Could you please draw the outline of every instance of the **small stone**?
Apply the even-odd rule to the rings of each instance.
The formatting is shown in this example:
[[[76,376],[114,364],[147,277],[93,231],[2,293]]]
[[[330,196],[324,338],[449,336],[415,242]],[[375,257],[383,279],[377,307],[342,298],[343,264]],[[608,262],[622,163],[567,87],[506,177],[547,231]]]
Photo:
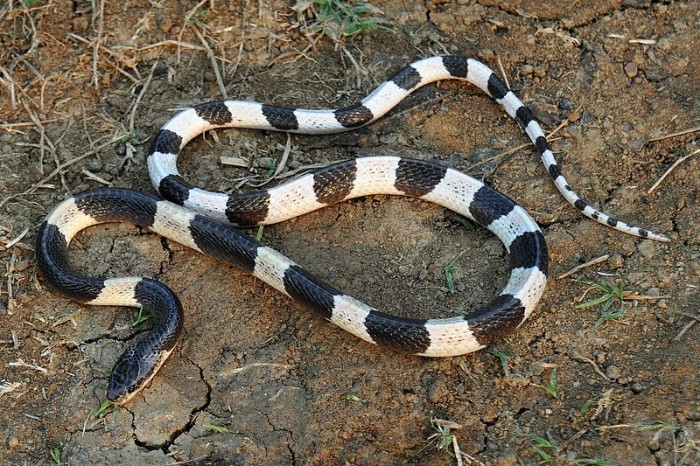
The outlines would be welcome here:
[[[632,62],[628,62],[624,67],[624,70],[626,74],[629,78],[633,78],[637,76],[638,72],[638,68],[636,63]]]
[[[518,463],[518,458],[514,455],[510,455],[506,456],[496,459],[492,464],[495,466],[516,466]]]
[[[167,18],[165,18],[161,26],[161,31],[164,33],[168,33],[173,26],[173,24],[171,20]]]
[[[503,245],[499,240],[493,239],[488,239],[484,244],[482,248],[486,255],[490,257],[502,257],[504,254],[504,249]]]
[[[428,398],[430,402],[435,403],[442,402],[448,398],[448,389],[445,383],[441,380],[436,380],[428,389]]]
[[[495,57],[495,53],[490,49],[485,48],[479,52],[479,57],[482,61],[487,62],[492,61]]]
[[[274,166],[275,162],[274,158],[268,157],[260,157],[255,161],[255,165],[260,168],[270,168]]]
[[[154,69],[153,74],[153,76],[163,76],[168,74],[168,68],[166,64],[162,62],[158,62]]]
[[[560,110],[568,111],[573,109],[574,107],[573,103],[570,100],[566,99],[560,99],[558,103],[558,106]]]
[[[20,443],[18,438],[14,436],[13,436],[9,439],[8,444],[8,448],[11,449],[11,450],[19,447]]]
[[[622,374],[621,370],[616,366],[615,365],[611,365],[607,367],[606,371],[606,375],[609,379],[613,380],[617,380]]]
[[[25,270],[29,267],[29,261],[25,258],[19,258],[21,259],[17,259],[14,265],[14,271],[17,272],[21,272]]]
[[[653,241],[643,241],[636,246],[641,255],[646,258],[651,258],[656,255],[656,247]]]
[[[113,164],[109,163],[104,165],[104,172],[110,175],[115,177],[119,175],[119,170],[117,166]]]
[[[73,30],[76,32],[83,32],[87,30],[89,24],[88,19],[86,16],[82,15],[74,18],[72,21]]]
[[[92,158],[87,162],[87,166],[88,170],[95,172],[98,172],[102,170],[104,165],[102,161],[100,159],[96,158]]]
[[[608,262],[609,267],[613,270],[615,270],[619,268],[624,265],[624,259],[622,255],[618,253],[616,253],[609,257]]]

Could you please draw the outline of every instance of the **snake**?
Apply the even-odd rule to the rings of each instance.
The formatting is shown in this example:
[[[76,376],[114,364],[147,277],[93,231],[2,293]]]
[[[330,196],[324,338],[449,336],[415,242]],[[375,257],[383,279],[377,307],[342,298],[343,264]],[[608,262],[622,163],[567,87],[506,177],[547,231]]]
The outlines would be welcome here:
[[[106,222],[131,222],[202,253],[237,266],[362,340],[401,352],[428,357],[452,357],[477,351],[519,327],[533,312],[546,287],[549,259],[545,237],[534,219],[512,199],[463,172],[433,162],[399,156],[363,156],[338,162],[271,188],[236,194],[210,192],[189,184],[177,170],[177,158],[183,147],[199,134],[219,128],[245,128],[307,134],[336,133],[362,127],[382,117],[417,88],[439,80],[455,79],[469,82],[494,99],[516,121],[532,142],[554,183],[565,199],[584,215],[625,233],[660,241],[670,241],[665,235],[624,223],[592,207],[573,191],[561,172],[546,137],[531,111],[488,66],[472,58],[451,55],[429,57],[405,66],[357,104],[337,109],[292,109],[250,101],[231,100],[206,102],[179,112],[160,128],[147,155],[148,174],[159,195],[123,188],[93,188],[68,198],[54,207],[38,229],[36,257],[43,276],[53,287],[84,304],[143,308],[151,314],[154,325],[141,341],[127,348],[114,365],[106,389],[107,398],[118,405],[128,402],[148,384],[174,349],[183,329],[184,311],[176,293],[156,279],[141,277],[93,278],[73,271],[68,262],[69,243],[81,230]],[[511,267],[509,279],[501,293],[484,306],[446,318],[420,319],[395,316],[369,306],[317,278],[289,258],[240,231],[238,227],[278,223],[342,201],[377,194],[408,196],[439,205],[482,225],[498,237],[507,250]]]

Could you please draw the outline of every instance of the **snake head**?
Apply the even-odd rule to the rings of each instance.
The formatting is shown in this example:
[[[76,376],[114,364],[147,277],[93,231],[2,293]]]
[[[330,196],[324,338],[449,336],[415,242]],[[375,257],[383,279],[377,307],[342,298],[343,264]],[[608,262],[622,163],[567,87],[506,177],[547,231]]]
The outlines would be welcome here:
[[[106,394],[107,398],[113,402],[120,405],[126,403],[138,393],[153,377],[162,364],[169,355],[171,351],[162,351],[157,353],[141,354],[137,349],[133,348],[126,351],[119,359],[112,370],[110,377]]]

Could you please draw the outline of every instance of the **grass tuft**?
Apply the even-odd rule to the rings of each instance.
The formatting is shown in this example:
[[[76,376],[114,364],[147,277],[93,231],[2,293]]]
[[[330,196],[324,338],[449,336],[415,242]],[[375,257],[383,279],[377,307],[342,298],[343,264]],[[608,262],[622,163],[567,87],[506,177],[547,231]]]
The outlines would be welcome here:
[[[545,438],[536,434],[530,434],[530,437],[533,442],[533,448],[539,457],[544,461],[548,463],[553,462],[557,455],[557,446],[552,437],[548,433],[548,438]]]
[[[329,0],[300,0],[291,8],[296,11],[302,25],[312,36],[327,37],[337,43],[342,41],[342,39],[364,31],[375,29],[394,30],[394,24],[383,16],[383,12],[378,8],[365,1]]]
[[[554,398],[558,398],[558,389],[557,372],[556,368],[551,371],[550,376],[550,380],[548,384],[546,385],[533,384],[536,386],[545,390],[548,394]]]
[[[65,456],[61,450],[61,449],[57,448],[53,448],[50,453],[51,459],[51,464],[54,465],[58,466],[62,465],[64,460],[65,460]]]
[[[203,424],[203,426],[202,427],[208,430],[221,434],[229,434],[231,433],[229,429],[228,428],[206,423],[208,424]]]
[[[455,267],[456,262],[463,253],[463,251],[453,257],[444,267],[444,271],[448,289],[450,293],[455,293],[455,286],[454,281],[453,274]]]
[[[510,378],[510,370],[508,361],[511,357],[502,351],[496,348],[492,348],[488,351],[499,359],[499,360],[505,376]]]
[[[135,320],[132,323],[132,327],[136,327],[150,318],[144,311],[144,309],[142,305],[139,309],[138,313]]]
[[[467,231],[472,231],[476,228],[474,224],[468,219],[460,215],[453,215],[447,218],[449,219],[449,220],[459,224]]]
[[[575,306],[576,309],[582,309],[599,306],[603,312],[594,325],[598,327],[609,321],[619,319],[624,316],[626,312],[623,306],[625,295],[624,286],[620,286],[603,284],[595,284],[595,286],[602,294],[598,297]],[[616,302],[619,302],[619,309],[609,310]]]

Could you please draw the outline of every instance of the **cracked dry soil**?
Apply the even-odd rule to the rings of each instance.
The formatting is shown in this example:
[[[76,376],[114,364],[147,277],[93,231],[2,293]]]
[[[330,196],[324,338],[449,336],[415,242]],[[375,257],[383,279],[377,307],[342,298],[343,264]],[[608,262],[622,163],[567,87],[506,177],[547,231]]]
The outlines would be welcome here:
[[[457,464],[446,448],[437,449],[432,417],[461,425],[450,433],[474,464],[537,464],[546,461],[535,449],[535,434],[552,442],[541,449],[556,464],[588,464],[585,460],[605,460],[613,464],[700,465],[699,359],[700,253],[699,155],[681,162],[651,195],[646,192],[677,160],[698,150],[700,132],[655,139],[697,127],[700,120],[700,2],[601,1],[583,2],[390,0],[381,4],[387,18],[402,27],[395,31],[371,30],[346,40],[338,50],[326,38],[310,49],[288,1],[202,3],[193,20],[186,19],[195,2],[35,2],[30,8],[11,0],[0,11],[0,120],[0,239],[5,275],[0,286],[0,464],[38,463],[93,464]],[[252,99],[293,107],[330,108],[353,104],[406,63],[441,52],[473,55],[499,70],[549,131],[569,119],[552,141],[564,173],[585,199],[622,219],[669,234],[674,242],[662,244],[629,237],[584,219],[559,196],[529,144],[504,158],[490,158],[528,142],[519,129],[491,100],[467,84],[444,82],[418,90],[381,121],[350,133],[319,137],[293,136],[288,169],[363,154],[403,154],[437,161],[481,177],[522,204],[542,226],[550,248],[552,279],[535,315],[510,337],[479,353],[434,361],[389,352],[357,340],[254,279],[226,265],[130,225],[105,225],[88,230],[71,246],[70,261],[84,273],[97,276],[146,275],[161,279],[178,293],[186,310],[186,330],[175,352],[145,392],[120,411],[95,419],[111,366],[126,346],[141,336],[149,324],[133,327],[133,310],[82,306],[47,289],[34,263],[33,243],[39,223],[53,205],[75,192],[106,183],[152,192],[144,162],[150,139],[176,108],[223,97],[202,41],[213,49],[229,98]],[[487,302],[505,284],[508,266],[501,243],[482,229],[466,232],[444,209],[414,201],[378,196],[341,204],[264,230],[264,240],[328,282],[378,308],[401,315],[446,316]],[[270,161],[282,158],[285,134],[226,129],[196,139],[184,151],[180,169],[191,182],[216,190],[234,190],[244,176],[264,179]],[[603,310],[575,306],[598,295],[594,283],[619,286],[639,296],[609,308],[622,314],[599,326]],[[554,277],[606,253],[609,259],[560,280]],[[454,293],[447,289],[443,267],[457,255]],[[245,158],[249,169],[221,165],[219,156]],[[557,397],[544,391],[556,369]]]

